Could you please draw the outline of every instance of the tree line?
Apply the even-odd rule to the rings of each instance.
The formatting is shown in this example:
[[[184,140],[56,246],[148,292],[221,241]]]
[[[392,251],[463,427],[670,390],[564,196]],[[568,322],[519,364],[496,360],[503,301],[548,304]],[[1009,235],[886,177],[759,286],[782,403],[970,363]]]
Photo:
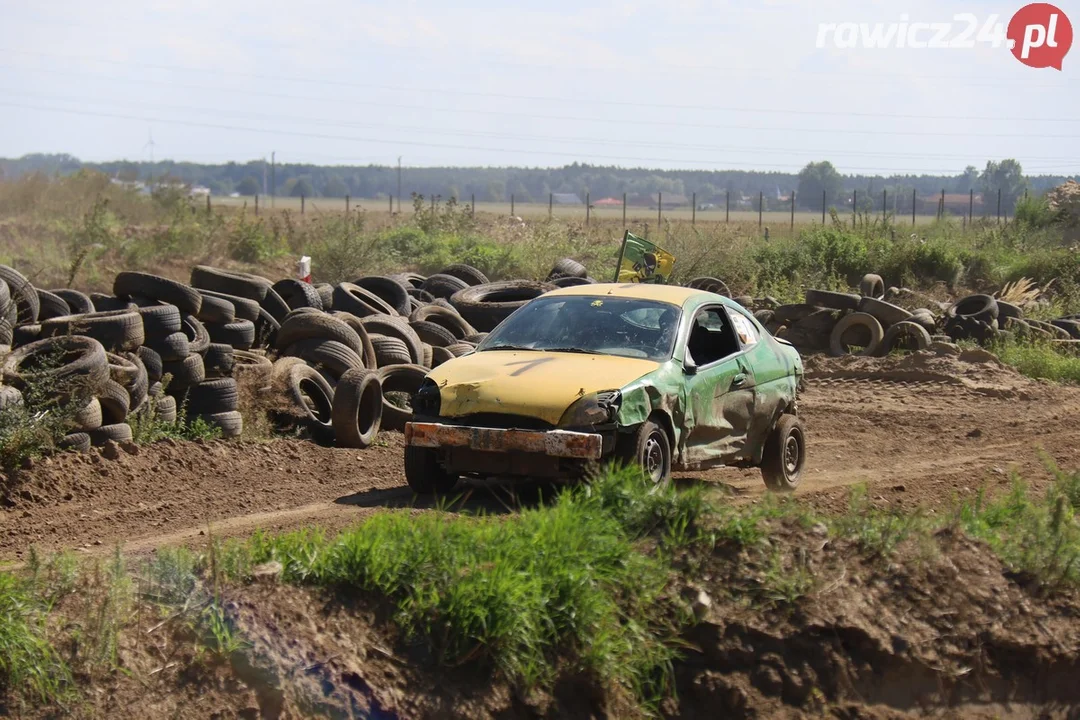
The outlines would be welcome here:
[[[787,208],[793,190],[799,208],[821,210],[823,197],[829,206],[850,207],[852,194],[859,194],[859,205],[880,206],[880,195],[908,197],[908,209],[912,190],[920,196],[973,191],[995,196],[1001,187],[1007,211],[1025,191],[1041,194],[1070,178],[1063,176],[1024,176],[1019,162],[1010,159],[988,162],[982,171],[971,165],[961,175],[844,175],[830,161],[812,162],[798,173],[727,170],[665,170],[604,166],[576,163],[557,168],[491,167],[404,167],[401,176],[401,190],[406,199],[413,193],[463,201],[496,202],[547,202],[550,193],[572,193],[584,200],[587,192],[591,201],[611,197],[639,204],[654,202],[657,193],[684,203],[695,194],[698,204],[732,202],[737,205],[748,200],[754,208],[763,196],[765,209]],[[274,166],[262,161],[213,165],[165,160],[152,163],[127,161],[88,163],[68,155],[33,154],[16,159],[0,159],[0,177],[15,178],[29,173],[70,174],[82,169],[96,170],[122,180],[158,181],[169,180],[208,187],[213,195],[249,195],[274,193],[280,196],[382,198],[398,195],[398,169],[391,166],[328,166],[286,163]]]

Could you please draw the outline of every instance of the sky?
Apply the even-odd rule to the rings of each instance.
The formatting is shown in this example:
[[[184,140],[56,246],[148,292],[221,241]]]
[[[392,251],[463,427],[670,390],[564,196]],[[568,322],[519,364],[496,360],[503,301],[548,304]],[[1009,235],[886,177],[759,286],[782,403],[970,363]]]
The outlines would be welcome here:
[[[107,0],[30,3],[0,2],[0,158],[36,152],[67,153],[88,161],[169,159],[211,163],[271,158],[280,163],[353,164],[496,166],[557,166],[575,162],[633,167],[796,171],[810,161],[830,159],[844,174],[957,173],[991,159],[1017,158],[1029,174],[1080,174],[1080,47],[1065,56],[1062,69],[1025,67],[1004,46],[992,47],[992,31],[972,48],[837,48],[834,33],[818,48],[821,23],[953,22],[947,40],[955,40],[971,22],[1007,25],[1023,3],[940,0],[801,0],[628,0],[604,3],[552,0],[542,3],[327,0]],[[1066,16],[1080,24],[1080,0],[1056,3]]]

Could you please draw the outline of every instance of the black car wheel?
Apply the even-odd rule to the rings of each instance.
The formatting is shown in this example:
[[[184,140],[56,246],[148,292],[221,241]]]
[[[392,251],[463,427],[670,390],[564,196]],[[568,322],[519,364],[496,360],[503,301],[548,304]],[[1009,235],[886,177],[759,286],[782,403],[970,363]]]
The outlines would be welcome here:
[[[655,484],[665,483],[670,477],[672,461],[671,442],[664,428],[651,419],[637,427],[633,433],[620,436],[616,450],[616,458],[624,464],[639,466],[648,480]]]
[[[799,483],[805,462],[806,454],[805,436],[803,424],[795,415],[785,415],[781,416],[766,442],[761,470],[766,485],[770,490],[780,492],[793,491]]]

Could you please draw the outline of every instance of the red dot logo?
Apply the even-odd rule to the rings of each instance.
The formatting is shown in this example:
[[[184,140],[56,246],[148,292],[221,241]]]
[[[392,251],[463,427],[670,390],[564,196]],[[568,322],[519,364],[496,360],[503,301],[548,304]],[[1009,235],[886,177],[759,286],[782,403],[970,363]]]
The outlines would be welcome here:
[[[1020,9],[1012,18],[1007,29],[1007,38],[1012,54],[1022,63],[1034,68],[1044,68],[1051,67],[1061,71],[1063,59],[1071,47],[1073,36],[1071,23],[1065,13],[1055,6],[1047,3],[1032,3]]]

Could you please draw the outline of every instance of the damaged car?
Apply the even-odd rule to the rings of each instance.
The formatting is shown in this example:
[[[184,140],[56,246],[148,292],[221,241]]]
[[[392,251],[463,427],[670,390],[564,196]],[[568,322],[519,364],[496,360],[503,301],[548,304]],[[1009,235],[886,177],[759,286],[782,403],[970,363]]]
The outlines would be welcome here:
[[[760,467],[767,487],[775,491],[793,490],[799,482],[806,458],[806,439],[796,397],[802,386],[803,362],[793,345],[772,336],[743,306],[714,293],[682,287],[645,284],[587,284],[549,292],[524,305],[493,330],[473,352],[431,370],[413,399],[413,421],[406,426],[405,470],[408,483],[418,493],[445,493],[463,477],[574,479],[582,477],[596,463],[638,464],[653,483],[666,482],[673,470],[698,470],[721,466]]]

